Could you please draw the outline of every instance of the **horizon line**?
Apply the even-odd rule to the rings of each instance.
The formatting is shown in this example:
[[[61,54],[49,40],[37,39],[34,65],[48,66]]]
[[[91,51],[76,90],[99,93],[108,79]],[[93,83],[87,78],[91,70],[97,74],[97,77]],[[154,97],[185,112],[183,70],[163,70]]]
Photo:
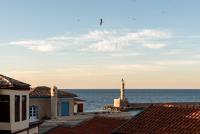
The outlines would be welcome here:
[[[127,90],[200,90],[200,88],[126,88],[128,89],[124,89]],[[121,88],[61,88],[58,90],[116,90]]]

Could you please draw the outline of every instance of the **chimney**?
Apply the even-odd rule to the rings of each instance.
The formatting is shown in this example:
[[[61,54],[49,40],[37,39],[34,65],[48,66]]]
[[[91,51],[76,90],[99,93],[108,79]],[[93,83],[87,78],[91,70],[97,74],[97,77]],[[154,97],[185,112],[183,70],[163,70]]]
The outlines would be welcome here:
[[[51,89],[51,119],[56,119],[57,117],[57,101],[58,97],[57,94],[57,90],[58,90],[56,86],[53,86]]]

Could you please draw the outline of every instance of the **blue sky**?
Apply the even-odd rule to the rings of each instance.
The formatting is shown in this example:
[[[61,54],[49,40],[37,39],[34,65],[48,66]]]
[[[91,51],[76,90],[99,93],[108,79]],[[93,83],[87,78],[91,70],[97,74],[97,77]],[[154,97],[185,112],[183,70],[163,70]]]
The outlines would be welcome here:
[[[2,74],[8,75],[30,83],[34,86],[39,85],[56,85],[62,88],[118,88],[121,77],[125,78],[128,88],[200,88],[199,80],[200,74],[199,68],[200,66],[200,47],[199,49],[200,38],[199,17],[200,11],[199,7],[200,1],[196,0],[150,0],[103,0],[99,1],[95,0],[45,0],[41,1],[37,0],[26,0],[12,1],[7,0],[0,3],[0,50],[1,70]],[[103,26],[98,25],[100,18],[103,18]]]

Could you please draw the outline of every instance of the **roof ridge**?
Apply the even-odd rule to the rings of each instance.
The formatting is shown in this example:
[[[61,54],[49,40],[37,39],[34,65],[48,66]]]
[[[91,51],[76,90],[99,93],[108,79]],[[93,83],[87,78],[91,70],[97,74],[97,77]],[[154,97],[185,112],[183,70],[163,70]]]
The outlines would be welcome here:
[[[168,104],[170,105],[166,104],[159,104],[149,106],[151,107],[157,107],[170,108],[186,109],[190,108],[195,109],[199,109],[200,107],[200,103],[198,104]]]
[[[0,73],[0,77],[4,80],[9,83],[10,86],[14,86],[13,85],[8,79],[10,77],[5,76],[1,74]]]
[[[0,74],[0,79],[1,77],[0,82],[1,80],[0,88],[9,89],[9,88],[16,89],[30,89],[30,84],[25,83],[21,81],[17,80],[7,76]]]
[[[38,86],[33,89],[35,90],[31,90],[30,95],[30,97],[50,97],[51,95],[50,96],[51,92],[51,88],[46,86]],[[58,89],[58,97],[61,98],[71,98],[78,97],[76,94],[61,90]]]

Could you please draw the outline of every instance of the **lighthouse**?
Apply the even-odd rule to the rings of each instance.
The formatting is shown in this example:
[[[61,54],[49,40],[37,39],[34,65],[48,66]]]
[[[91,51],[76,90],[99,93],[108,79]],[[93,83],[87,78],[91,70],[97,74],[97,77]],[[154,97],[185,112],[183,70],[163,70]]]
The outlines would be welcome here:
[[[128,101],[126,97],[125,96],[125,83],[123,78],[122,77],[121,83],[120,94],[119,98],[115,99],[114,100],[114,107],[125,107],[128,103]]]
[[[125,87],[124,79],[122,77],[121,83],[120,96],[120,100],[124,100],[125,99],[125,95],[124,91]]]

